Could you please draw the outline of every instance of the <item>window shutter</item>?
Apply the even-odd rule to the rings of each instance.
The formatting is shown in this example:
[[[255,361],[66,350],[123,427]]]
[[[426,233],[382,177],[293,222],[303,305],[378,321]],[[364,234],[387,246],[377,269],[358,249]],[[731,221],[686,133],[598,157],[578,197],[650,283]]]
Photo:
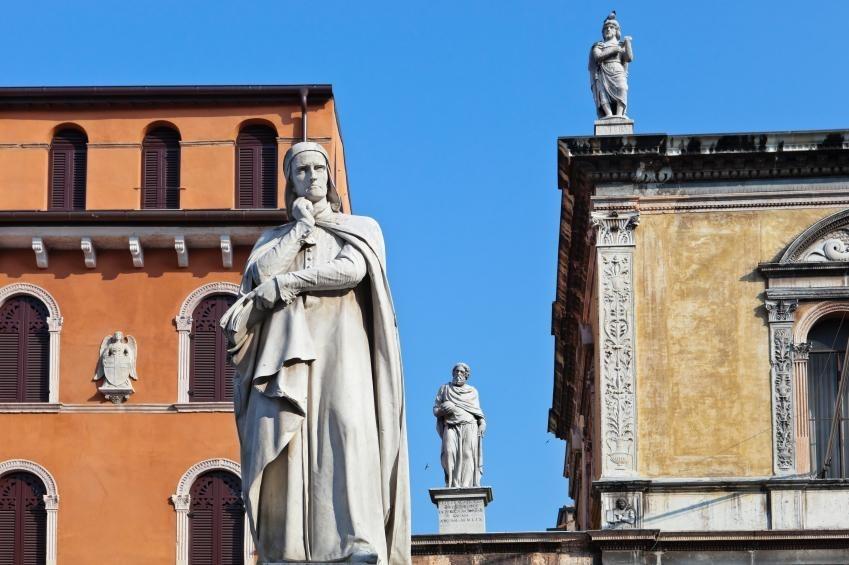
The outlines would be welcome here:
[[[236,202],[238,208],[275,208],[277,204],[277,155],[276,132],[273,128],[261,125],[252,125],[243,128],[237,138],[236,151],[237,164],[236,187]]]
[[[165,127],[161,127],[150,131],[143,140],[142,181],[142,208],[163,208],[174,209],[179,208],[180,176],[180,136],[175,130]]]
[[[57,132],[52,141],[50,151],[50,165],[49,208],[56,210],[80,210],[85,209],[86,177],[87,169],[87,139],[84,133],[70,128]]]
[[[217,470],[201,475],[192,486],[190,493],[191,499],[189,538],[189,562],[193,565],[243,565],[244,507],[241,496],[241,482],[239,478],[226,471]]]
[[[49,334],[46,320],[48,312],[43,303],[31,296],[13,296],[0,309],[0,402],[45,402],[49,400]]]
[[[255,148],[251,147],[238,147],[237,152],[237,208],[249,208],[253,206],[254,162],[254,158]]]
[[[43,565],[46,560],[46,514],[44,502],[46,491],[42,482],[35,475],[25,472],[13,472],[0,478],[0,557],[2,564],[19,565]]]
[[[215,401],[232,401],[234,368],[230,362],[227,353],[227,339],[219,323],[222,315],[235,301],[234,295],[218,294],[205,298],[192,313],[190,389],[190,400],[194,402]]]

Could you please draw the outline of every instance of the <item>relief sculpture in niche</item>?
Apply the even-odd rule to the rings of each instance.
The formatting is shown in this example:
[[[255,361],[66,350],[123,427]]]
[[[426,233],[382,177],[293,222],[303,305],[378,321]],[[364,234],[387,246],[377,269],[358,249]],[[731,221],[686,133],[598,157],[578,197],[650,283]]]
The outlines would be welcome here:
[[[632,464],[634,437],[633,332],[631,321],[632,286],[631,281],[631,257],[626,254],[602,255],[602,305],[604,313],[602,332],[602,367],[606,433],[604,438],[609,450],[609,457],[617,470],[629,470]]]
[[[102,339],[97,367],[93,380],[97,381],[101,379],[105,381],[98,389],[108,400],[115,404],[119,404],[127,400],[134,391],[131,380],[137,380],[136,365],[137,346],[134,336],[125,336],[120,330]]]

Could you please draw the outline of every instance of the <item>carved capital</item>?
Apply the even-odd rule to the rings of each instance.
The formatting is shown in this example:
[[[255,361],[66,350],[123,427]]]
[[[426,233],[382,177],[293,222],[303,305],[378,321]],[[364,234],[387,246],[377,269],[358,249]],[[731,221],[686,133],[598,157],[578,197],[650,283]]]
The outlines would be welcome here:
[[[639,211],[618,212],[614,211],[592,212],[591,219],[593,226],[597,228],[596,247],[635,246],[634,235],[634,230],[639,223]]]
[[[184,511],[186,512],[190,510],[191,496],[188,494],[176,494],[171,496],[171,500],[174,506],[176,511]]]
[[[192,323],[192,316],[177,316],[175,319],[175,323],[178,331],[183,331],[187,332],[191,331]]]
[[[809,342],[802,342],[804,343],[794,344],[794,359],[797,361],[806,361],[809,359],[809,355],[813,345]]]
[[[47,318],[48,330],[50,332],[60,332],[63,324],[63,317],[56,317],[50,316]]]
[[[45,509],[48,511],[53,511],[58,510],[59,500],[59,496],[56,494],[45,494],[43,498],[45,505]]]
[[[768,313],[768,318],[770,323],[781,322],[794,322],[795,312],[798,306],[798,300],[765,300],[765,307]]]

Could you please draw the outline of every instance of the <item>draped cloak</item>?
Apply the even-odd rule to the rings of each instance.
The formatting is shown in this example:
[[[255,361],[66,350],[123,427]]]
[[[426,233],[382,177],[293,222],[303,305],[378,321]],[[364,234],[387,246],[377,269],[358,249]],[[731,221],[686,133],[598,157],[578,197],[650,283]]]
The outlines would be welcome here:
[[[435,407],[439,407],[445,402],[451,402],[459,410],[437,416],[437,432],[442,439],[441,461],[446,477],[446,487],[464,487],[479,486],[483,465],[483,457],[479,426],[479,421],[484,419],[484,414],[480,406],[478,391],[473,387],[467,384],[456,386],[450,383],[442,384],[435,398]]]
[[[241,449],[243,490],[248,521],[262,559],[341,560],[355,552],[374,553],[383,564],[410,564],[410,510],[403,377],[396,321],[385,270],[385,250],[379,226],[372,218],[334,213],[328,218],[316,219],[316,227],[357,252],[365,262],[366,276],[355,288],[301,294],[289,306],[278,302],[270,312],[257,311],[249,294],[257,284],[257,262],[295,228],[295,221],[265,232],[258,241],[247,262],[240,297],[220,321],[231,337],[231,353],[236,370],[235,411]],[[340,304],[339,319],[314,321],[317,303]],[[318,327],[328,342],[314,341],[310,329]],[[300,270],[291,266],[285,272]]]
[[[622,54],[602,60],[597,59],[596,50],[601,50],[612,45],[603,41],[597,43],[591,48],[588,67],[592,92],[597,111],[599,117],[603,117],[604,113],[601,109],[604,104],[617,104],[623,107],[627,107],[628,86],[627,81],[627,70],[628,62]]]

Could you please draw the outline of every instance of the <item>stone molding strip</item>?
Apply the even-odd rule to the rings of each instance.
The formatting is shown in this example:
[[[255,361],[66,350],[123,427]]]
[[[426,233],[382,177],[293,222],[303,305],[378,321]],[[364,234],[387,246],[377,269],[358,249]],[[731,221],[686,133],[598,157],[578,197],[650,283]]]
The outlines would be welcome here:
[[[7,413],[84,413],[88,414],[105,413],[152,413],[161,414],[178,412],[183,413],[212,412],[233,412],[233,404],[229,402],[213,402],[179,403],[170,404],[166,403],[155,403],[114,405],[108,402],[98,404],[88,403],[69,404],[59,403],[0,403],[0,414]]]
[[[640,196],[639,201],[640,214],[652,215],[679,212],[745,211],[767,208],[787,208],[791,209],[830,206],[836,207],[849,205],[849,190],[841,190],[828,193],[794,193],[791,197],[786,193],[763,193],[756,196],[749,194],[727,194],[714,197],[708,196]],[[615,199],[605,198],[594,201],[595,210],[627,209],[627,205],[619,205]],[[628,199],[633,201],[633,195]]]

